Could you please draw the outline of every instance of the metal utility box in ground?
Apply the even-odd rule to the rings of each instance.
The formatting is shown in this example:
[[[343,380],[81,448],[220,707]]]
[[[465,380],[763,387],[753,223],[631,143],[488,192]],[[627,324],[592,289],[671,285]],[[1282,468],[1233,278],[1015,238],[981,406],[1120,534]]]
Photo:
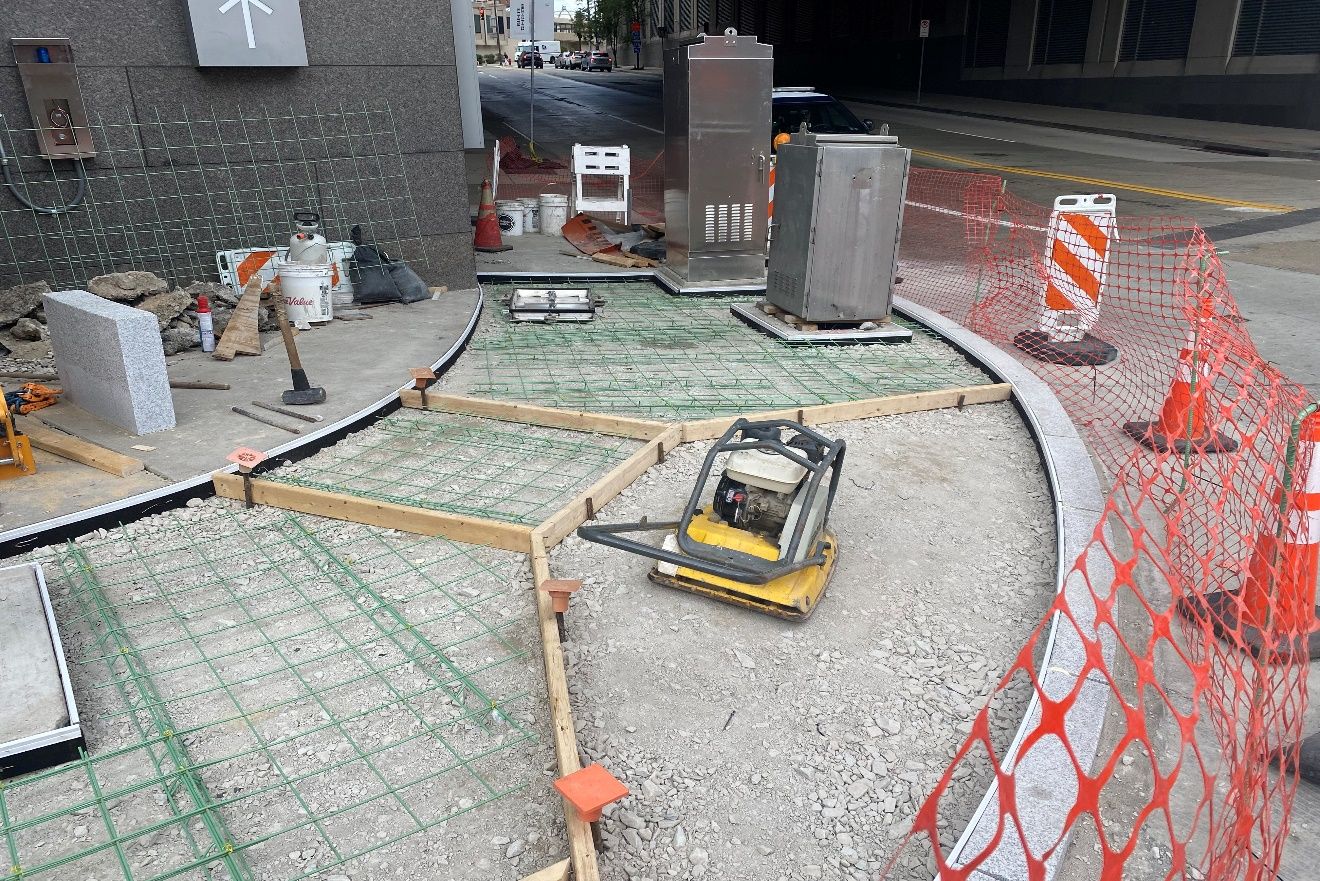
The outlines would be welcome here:
[[[0,569],[0,696],[4,697],[5,711],[0,718],[0,779],[72,760],[85,745],[63,650],[40,564],[31,563]]]
[[[766,297],[769,303],[810,323],[887,321],[890,316],[911,151],[898,145],[896,137],[876,135],[833,135],[802,132],[778,149],[776,214]]]
[[[664,71],[665,157],[665,202],[667,261],[661,275],[671,288],[758,289],[764,286],[767,233],[773,50],[752,36],[739,36],[731,29],[723,35],[707,36],[701,41],[667,50]]]

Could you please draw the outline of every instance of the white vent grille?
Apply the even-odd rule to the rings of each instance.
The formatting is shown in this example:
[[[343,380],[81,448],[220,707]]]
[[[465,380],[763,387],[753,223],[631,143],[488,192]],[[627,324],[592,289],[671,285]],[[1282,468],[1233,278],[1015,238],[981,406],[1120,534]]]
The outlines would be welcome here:
[[[754,207],[752,203],[709,205],[705,206],[705,242],[709,244],[722,244],[754,241]]]

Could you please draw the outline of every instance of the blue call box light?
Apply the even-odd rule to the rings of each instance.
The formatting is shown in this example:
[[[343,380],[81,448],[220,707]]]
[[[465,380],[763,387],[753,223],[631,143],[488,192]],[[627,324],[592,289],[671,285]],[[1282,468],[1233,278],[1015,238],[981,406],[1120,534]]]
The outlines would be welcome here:
[[[51,63],[51,58],[49,48],[44,46],[36,48],[36,61],[39,63]]]

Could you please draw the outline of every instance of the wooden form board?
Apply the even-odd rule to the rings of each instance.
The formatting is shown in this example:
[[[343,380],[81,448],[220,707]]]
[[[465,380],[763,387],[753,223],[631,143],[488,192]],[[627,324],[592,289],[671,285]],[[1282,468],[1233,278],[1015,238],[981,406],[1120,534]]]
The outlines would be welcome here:
[[[567,881],[571,864],[570,860],[566,859],[523,878],[522,881]]]
[[[744,417],[723,417],[682,423],[682,442],[714,439],[722,435],[737,418],[746,418],[750,420],[789,419],[804,425],[814,425],[977,404],[1007,401],[1012,395],[1012,384],[1001,383],[913,393],[829,404],[748,414]]]
[[[654,439],[669,427],[666,423],[602,414],[563,410],[535,405],[469,397],[428,393],[426,410],[458,413],[532,425],[646,440]],[[408,389],[401,392],[401,403],[407,408],[422,409],[420,391]]]
[[[638,450],[542,524],[537,530],[551,549],[597,512],[651,467],[662,461],[664,456],[681,443],[681,429],[677,426],[672,426]]]
[[[532,530],[525,526],[376,501],[359,497],[252,478],[252,496],[255,503],[283,509],[447,539],[528,554]],[[244,500],[243,478],[236,474],[218,472],[212,475],[216,494],[226,498]]]
[[[550,705],[552,734],[558,770],[561,777],[580,770],[581,766],[567,683],[562,646],[551,598],[547,592],[539,589],[539,585],[550,578],[548,547],[539,529],[531,538],[530,555],[539,626],[543,648],[543,656],[548,700]],[[599,881],[599,869],[590,825],[579,818],[576,810],[564,799],[563,804],[571,863],[575,881]]]
[[[124,477],[145,469],[142,460],[127,456],[89,442],[75,436],[56,431],[30,417],[15,417],[15,426],[28,437],[32,447],[46,451],[119,477]]]

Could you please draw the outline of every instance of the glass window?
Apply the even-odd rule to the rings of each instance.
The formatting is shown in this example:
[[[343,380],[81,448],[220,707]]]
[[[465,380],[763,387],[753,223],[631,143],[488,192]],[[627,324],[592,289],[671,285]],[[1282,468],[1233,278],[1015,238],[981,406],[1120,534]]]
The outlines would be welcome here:
[[[1084,61],[1091,14],[1092,0],[1038,0],[1032,59],[1033,64],[1080,63]]]
[[[1232,54],[1239,56],[1252,56],[1320,53],[1320,2],[1313,0],[1242,0]]]

